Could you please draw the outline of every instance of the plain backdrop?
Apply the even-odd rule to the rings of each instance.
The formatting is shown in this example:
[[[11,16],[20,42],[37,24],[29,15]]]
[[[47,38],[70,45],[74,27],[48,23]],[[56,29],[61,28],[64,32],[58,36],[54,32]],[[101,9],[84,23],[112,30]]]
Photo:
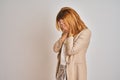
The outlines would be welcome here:
[[[87,66],[88,80],[120,80],[120,34],[120,1],[118,0],[0,0],[0,80],[55,80],[55,73],[57,61],[57,56],[58,55],[53,52],[53,45],[56,40],[61,36],[61,32],[58,32],[55,27],[55,19],[58,12],[62,7],[66,6],[71,7],[77,11],[81,18],[92,32],[92,35],[89,47],[86,55],[87,59]]]

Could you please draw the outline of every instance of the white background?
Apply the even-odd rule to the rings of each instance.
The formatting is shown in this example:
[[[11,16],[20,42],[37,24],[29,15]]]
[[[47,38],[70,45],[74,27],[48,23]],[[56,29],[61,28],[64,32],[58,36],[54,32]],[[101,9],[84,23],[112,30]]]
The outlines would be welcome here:
[[[120,35],[119,37],[120,31],[120,1],[118,0],[0,0],[0,80],[55,80],[55,74],[57,58],[55,57],[58,56],[54,53],[52,48],[55,41],[60,37],[61,33],[56,30],[55,25],[55,19],[58,12],[62,7],[67,6],[71,7],[76,10],[81,17],[82,19],[91,31],[92,33],[91,41],[86,55],[87,59],[88,76],[88,80],[120,80],[120,46]]]

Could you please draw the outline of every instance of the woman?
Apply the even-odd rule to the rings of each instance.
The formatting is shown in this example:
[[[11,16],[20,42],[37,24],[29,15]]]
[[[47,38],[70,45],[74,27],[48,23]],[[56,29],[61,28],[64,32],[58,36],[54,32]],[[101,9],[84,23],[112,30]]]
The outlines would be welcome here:
[[[63,65],[66,65],[66,76],[67,76],[66,80],[87,80],[87,74],[86,57],[86,53],[90,40],[91,35],[91,31],[88,29],[84,23],[80,18],[80,17],[75,10],[69,7],[63,7],[59,12],[56,18],[56,28],[61,31],[62,31],[62,35],[61,36],[55,43],[53,47],[54,52],[58,53],[58,63],[56,73],[56,75],[57,77],[58,69],[59,68],[61,61]],[[61,50],[62,48],[62,52]],[[61,57],[60,55],[61,53]],[[62,57],[63,56],[65,57]]]

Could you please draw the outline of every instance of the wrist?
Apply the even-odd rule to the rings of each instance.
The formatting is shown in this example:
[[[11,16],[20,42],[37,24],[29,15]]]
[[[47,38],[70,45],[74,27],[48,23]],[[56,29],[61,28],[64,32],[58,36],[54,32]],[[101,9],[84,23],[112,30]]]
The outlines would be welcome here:
[[[70,32],[69,37],[73,37],[73,34],[71,33]]]
[[[61,36],[60,41],[63,42],[64,42],[63,38]]]

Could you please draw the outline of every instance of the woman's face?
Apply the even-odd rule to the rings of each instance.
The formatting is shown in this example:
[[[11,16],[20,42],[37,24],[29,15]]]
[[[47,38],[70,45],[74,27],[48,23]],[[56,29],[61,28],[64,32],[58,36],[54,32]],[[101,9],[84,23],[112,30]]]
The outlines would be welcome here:
[[[60,27],[63,33],[64,32],[68,32],[69,31],[69,27],[66,25],[62,19],[61,18],[58,22],[58,24]]]

